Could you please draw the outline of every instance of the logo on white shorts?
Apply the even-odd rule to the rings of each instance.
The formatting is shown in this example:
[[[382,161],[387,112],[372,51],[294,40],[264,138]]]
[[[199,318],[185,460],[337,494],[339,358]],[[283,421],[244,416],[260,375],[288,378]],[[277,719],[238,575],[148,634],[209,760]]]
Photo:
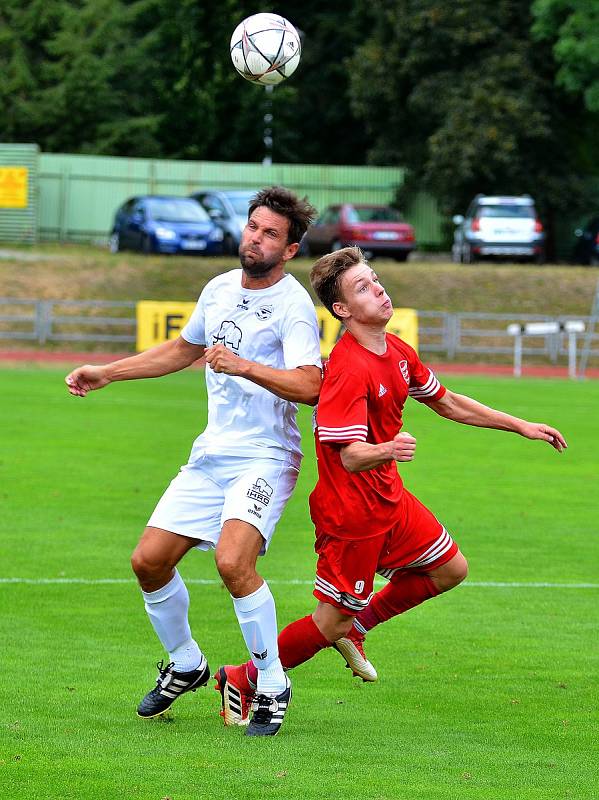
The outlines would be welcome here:
[[[259,477],[247,493],[247,497],[262,503],[268,505],[274,489],[269,485],[265,479]]]
[[[255,504],[253,504],[253,508],[248,508],[248,513],[253,515],[261,519],[262,515],[260,512],[262,511],[262,507]]]

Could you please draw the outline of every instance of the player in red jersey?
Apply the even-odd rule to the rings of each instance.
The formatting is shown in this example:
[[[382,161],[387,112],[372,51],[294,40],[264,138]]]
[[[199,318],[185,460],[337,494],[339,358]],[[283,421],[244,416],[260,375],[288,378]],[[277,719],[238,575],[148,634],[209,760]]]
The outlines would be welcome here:
[[[318,464],[318,482],[310,497],[311,516],[316,528],[316,551],[318,555],[314,594],[319,602],[314,613],[290,624],[278,636],[280,659],[286,670],[304,662],[325,647],[335,645],[354,672],[366,680],[376,680],[376,672],[365,656],[362,645],[365,631],[457,585],[467,576],[467,562],[452,538],[437,518],[404,487],[395,463],[413,460],[416,439],[401,431],[403,406],[409,396],[427,405],[439,415],[464,424],[514,432],[526,438],[544,440],[560,452],[567,446],[561,432],[544,424],[529,422],[490,408],[470,398],[447,390],[421,361],[413,348],[384,329],[394,311],[390,300],[359,248],[346,248],[322,257],[311,270],[311,283],[322,303],[344,324],[346,331],[334,348],[327,363],[316,416],[316,448]],[[250,663],[237,667],[221,667],[217,674],[217,688],[221,690],[225,724],[244,724],[244,708],[251,698],[255,667]],[[376,572],[390,579],[388,584],[373,596],[373,583]]]

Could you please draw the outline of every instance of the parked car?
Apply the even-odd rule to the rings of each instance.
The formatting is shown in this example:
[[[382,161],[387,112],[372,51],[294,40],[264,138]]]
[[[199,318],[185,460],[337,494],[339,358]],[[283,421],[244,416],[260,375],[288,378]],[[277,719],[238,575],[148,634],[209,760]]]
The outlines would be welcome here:
[[[185,197],[150,195],[130,198],[117,210],[110,237],[110,248],[113,253],[124,249],[139,250],[145,253],[199,253],[209,255],[221,254],[223,247],[223,231],[195,201]]]
[[[384,205],[362,204],[346,204],[328,206],[318,219],[308,230],[302,242],[302,253],[309,255],[319,254],[349,246],[359,246],[369,259],[376,256],[387,256],[403,262],[416,247],[414,228],[402,220],[400,213],[395,209]]]
[[[248,209],[250,201],[256,194],[258,190],[202,190],[193,193],[191,197],[195,200],[207,211],[210,216],[223,230],[224,236],[223,249],[226,254],[236,254],[239,247],[242,232],[248,220]]]
[[[589,220],[583,229],[576,229],[575,234],[577,241],[574,250],[574,259],[575,263],[595,266],[599,266],[599,215]]]
[[[453,261],[460,263],[472,263],[481,258],[491,257],[528,258],[540,263],[544,262],[545,246],[545,236],[542,224],[538,217],[533,199],[529,196],[487,196],[479,194],[472,201],[465,215],[457,215],[453,217],[455,227],[452,254]]]

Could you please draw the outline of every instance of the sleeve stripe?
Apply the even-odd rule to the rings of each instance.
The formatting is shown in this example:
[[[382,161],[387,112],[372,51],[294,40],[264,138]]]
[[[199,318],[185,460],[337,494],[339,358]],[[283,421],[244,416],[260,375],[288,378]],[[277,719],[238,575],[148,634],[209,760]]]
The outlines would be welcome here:
[[[353,425],[341,427],[332,427],[322,426],[318,425],[318,430],[327,433],[334,434],[342,432],[367,432],[367,425]]]
[[[425,384],[418,386],[414,386],[409,389],[410,394],[415,391],[420,391],[427,392],[430,388],[437,380],[433,372],[429,370],[429,376]]]
[[[330,435],[328,436],[319,434],[319,438],[320,442],[345,442],[366,441],[366,435],[357,435],[359,434],[340,436],[342,435],[334,436]]]
[[[367,426],[361,425],[354,425],[341,428],[334,428],[318,426],[318,437],[321,442],[328,441],[333,441],[337,442],[342,441],[366,441],[367,435]]]
[[[424,386],[414,387],[409,389],[409,395],[415,398],[432,396],[437,393],[440,387],[440,383],[431,371],[429,379]]]

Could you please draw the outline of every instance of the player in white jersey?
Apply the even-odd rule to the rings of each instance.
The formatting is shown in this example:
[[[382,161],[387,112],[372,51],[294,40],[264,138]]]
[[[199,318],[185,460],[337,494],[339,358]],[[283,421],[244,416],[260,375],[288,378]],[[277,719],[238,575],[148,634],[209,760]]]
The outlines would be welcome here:
[[[207,364],[208,422],[204,432],[195,440],[189,459],[159,501],[132,556],[132,566],[140,584],[148,616],[168,655],[168,663],[160,663],[157,684],[140,702],[137,713],[144,718],[161,714],[182,694],[206,684],[211,674],[205,657],[191,633],[188,620],[189,594],[175,566],[191,548],[214,549],[217,568],[229,592],[251,658],[259,671],[253,717],[246,732],[251,735],[272,735],[278,732],[292,693],[278,655],[275,603],[268,586],[256,571],[257,556],[266,551],[276,524],[295,486],[302,455],[296,419],[297,403],[316,404],[321,382],[319,333],[313,304],[307,292],[284,268],[297,252],[299,243],[314,214],[314,208],[281,186],[260,191],[252,200],[239,249],[241,268],[216,277],[203,289],[194,312],[178,338],[139,354],[101,366],[84,365],[65,378],[71,395],[82,396],[113,381],[162,376],[183,369],[204,355]]]

